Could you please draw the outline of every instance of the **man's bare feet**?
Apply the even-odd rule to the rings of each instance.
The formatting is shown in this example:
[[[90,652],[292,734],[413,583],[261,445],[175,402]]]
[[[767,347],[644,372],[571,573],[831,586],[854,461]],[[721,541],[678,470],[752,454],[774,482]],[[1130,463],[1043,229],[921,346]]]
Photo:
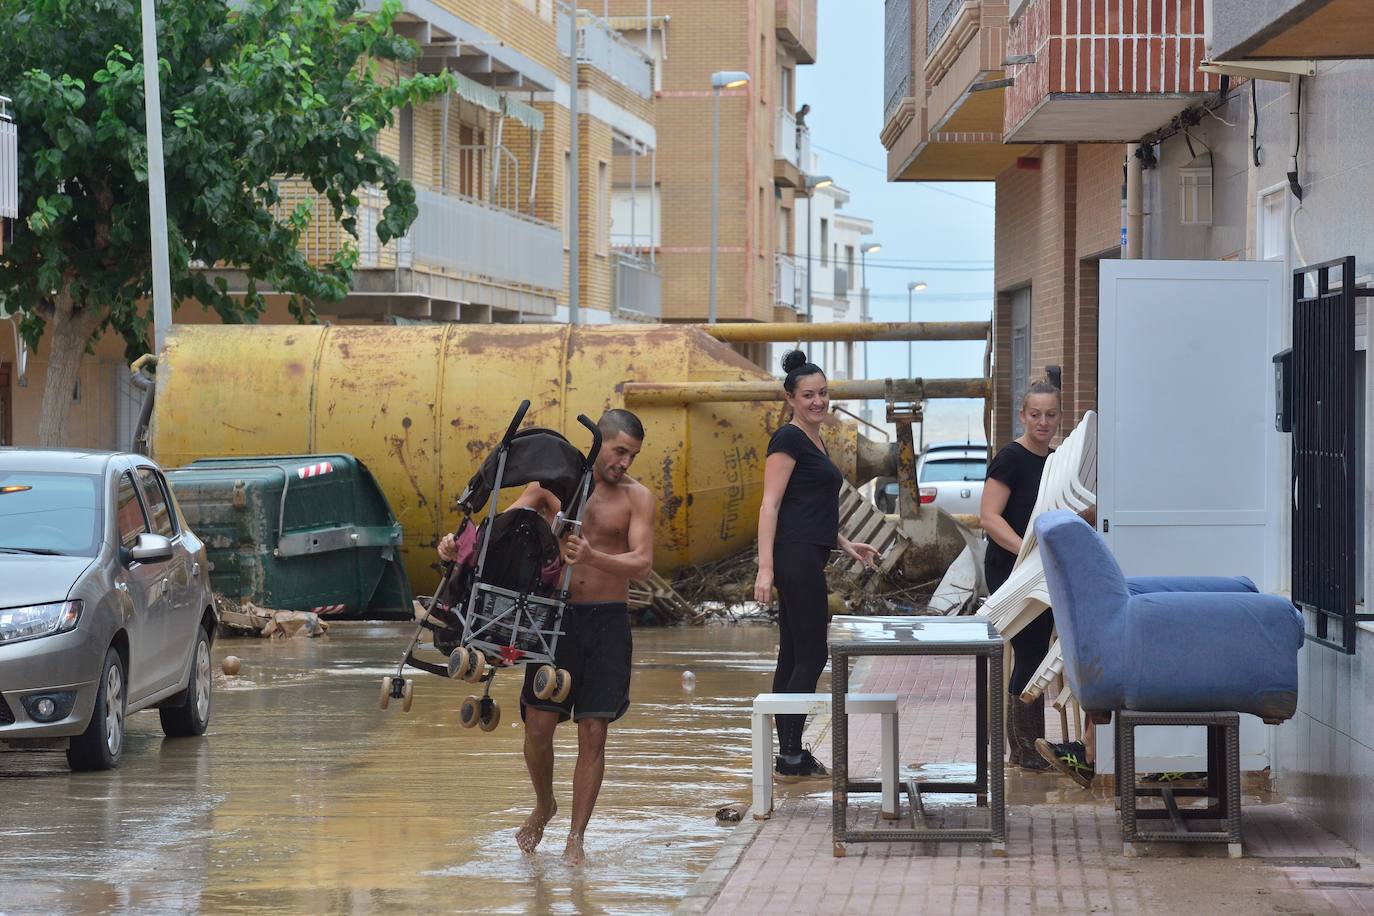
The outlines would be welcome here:
[[[581,836],[570,834],[567,841],[563,855],[564,861],[569,865],[580,865],[585,861],[586,857],[583,845],[583,840]]]
[[[557,812],[557,805],[554,801],[546,813],[542,807],[537,806],[517,832],[516,836],[518,845],[522,852],[528,854],[533,853],[542,839],[546,825]]]

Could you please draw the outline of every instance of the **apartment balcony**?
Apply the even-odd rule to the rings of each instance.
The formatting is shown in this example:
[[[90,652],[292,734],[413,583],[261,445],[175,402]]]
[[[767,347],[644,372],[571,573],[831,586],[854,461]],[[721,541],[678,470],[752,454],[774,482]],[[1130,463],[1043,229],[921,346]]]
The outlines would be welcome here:
[[[1007,22],[1007,0],[890,0],[886,11],[884,130],[881,137],[888,151],[889,180],[991,180],[1026,151],[1003,143],[1004,57]]]
[[[1355,58],[1374,58],[1374,6],[1366,0],[1270,0],[1261,4],[1251,0],[1211,0],[1213,58],[1220,60],[1284,61]]]
[[[584,10],[578,10],[577,53],[579,64],[594,67],[644,99],[652,99],[653,91],[652,62],[641,49],[627,42],[607,21]],[[560,3],[556,17],[559,54],[566,56],[570,53],[568,20],[572,8]]]
[[[799,284],[800,276],[796,261],[793,257],[780,253],[775,256],[775,305],[796,311],[805,307]]]
[[[282,221],[302,203],[309,204],[313,216],[300,241],[300,249],[313,264],[326,264],[347,245],[358,250],[352,288],[345,302],[328,308],[331,314],[349,318],[379,318],[389,314],[438,320],[491,320],[493,311],[552,316],[557,295],[564,287],[562,233],[558,227],[477,199],[416,187],[418,215],[406,236],[382,244],[375,233],[387,200],[378,189],[362,190],[357,215],[358,239],[353,239],[333,217],[329,202],[302,182],[283,182],[275,216]],[[242,271],[215,269],[229,281],[231,290],[242,289]]]
[[[805,170],[810,160],[809,128],[803,125],[799,127],[792,112],[782,109],[777,109],[775,119],[774,178],[776,185],[792,188],[801,187]]]
[[[779,43],[788,50],[797,62],[803,64],[815,64],[817,49],[817,0],[775,0],[775,28]]]
[[[1006,53],[1013,85],[1007,92],[1003,131],[1008,142],[1130,142],[1168,123],[1176,113],[1220,89],[1220,77],[1198,69],[1205,58],[1204,12],[1202,0],[1183,0],[1176,4],[1154,4],[1103,4],[1089,0],[1025,0],[1009,31]]]
[[[613,268],[613,288],[612,311],[616,317],[632,321],[659,322],[662,316],[662,277],[651,262],[626,252],[617,251],[612,254]]]

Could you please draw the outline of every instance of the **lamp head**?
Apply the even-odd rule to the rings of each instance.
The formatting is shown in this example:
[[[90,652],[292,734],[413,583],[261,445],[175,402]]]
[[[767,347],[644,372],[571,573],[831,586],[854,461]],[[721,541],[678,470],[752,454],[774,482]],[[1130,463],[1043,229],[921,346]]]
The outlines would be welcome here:
[[[881,251],[882,247],[881,243],[877,242],[869,242],[871,243],[866,243],[861,246],[861,252],[865,254]]]
[[[927,283],[920,281],[910,281],[907,286],[909,292],[914,291],[924,291],[927,287]]]
[[[808,190],[813,190],[830,186],[833,184],[833,179],[827,175],[823,175],[811,176],[809,175],[805,177],[805,185]]]
[[[750,75],[743,71],[721,71],[712,73],[711,82],[713,89],[732,89],[742,87],[750,82]]]

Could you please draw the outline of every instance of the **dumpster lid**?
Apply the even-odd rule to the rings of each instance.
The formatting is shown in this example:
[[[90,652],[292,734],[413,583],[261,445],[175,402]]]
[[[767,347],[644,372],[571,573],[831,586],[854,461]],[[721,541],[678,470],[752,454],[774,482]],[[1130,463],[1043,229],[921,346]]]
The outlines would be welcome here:
[[[571,503],[587,460],[562,434],[546,428],[530,427],[519,431],[510,440],[503,476],[499,487],[523,486],[535,481],[556,496],[565,508]],[[496,478],[501,452],[498,447],[491,452],[471,479],[457,502],[468,515],[481,511],[497,484]]]

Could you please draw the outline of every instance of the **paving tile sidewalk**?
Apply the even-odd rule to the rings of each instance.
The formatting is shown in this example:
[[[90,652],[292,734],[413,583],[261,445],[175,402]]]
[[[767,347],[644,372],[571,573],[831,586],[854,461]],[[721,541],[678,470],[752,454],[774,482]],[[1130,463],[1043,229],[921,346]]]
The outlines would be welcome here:
[[[1139,858],[1125,858],[1112,798],[1103,786],[1087,793],[1055,774],[1029,774],[1008,767],[1007,854],[1000,858],[982,844],[851,843],[844,859],[832,855],[830,792],[827,781],[777,786],[777,809],[769,820],[746,818],[681,904],[678,913],[852,913],[1020,913],[1024,912],[1216,914],[1374,913],[1374,864],[1281,801],[1246,795],[1243,811],[1245,859],[1225,859],[1223,847],[1157,846]],[[974,745],[973,662],[967,658],[875,658],[856,671],[854,691],[898,693],[904,772],[938,774],[970,771]],[[851,773],[874,773],[879,739],[877,716],[859,716],[850,720]],[[878,796],[857,796],[851,800],[851,817],[878,825]],[[829,723],[817,722],[807,731],[821,760],[830,760]],[[1332,864],[1292,866],[1280,864],[1279,857],[1320,858]],[[1058,736],[1058,721],[1050,721],[1049,735]],[[956,818],[964,808],[944,812]]]

